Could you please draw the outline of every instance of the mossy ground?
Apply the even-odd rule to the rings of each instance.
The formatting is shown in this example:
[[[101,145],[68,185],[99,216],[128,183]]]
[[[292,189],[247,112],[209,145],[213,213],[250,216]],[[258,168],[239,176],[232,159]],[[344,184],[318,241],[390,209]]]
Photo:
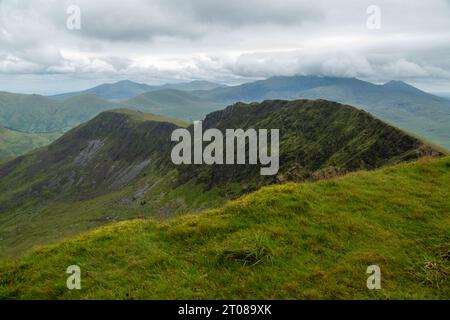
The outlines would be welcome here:
[[[343,177],[312,183],[283,185],[268,187],[225,205],[221,208],[161,221],[153,220],[134,220],[106,226],[73,239],[39,249],[18,260],[3,260],[0,269],[0,297],[4,299],[98,299],[348,299],[449,299],[450,253],[450,157],[436,159],[424,159],[369,172],[356,172]],[[82,274],[82,290],[68,290],[66,286],[66,267],[75,264],[80,266]],[[366,268],[374,264],[379,265],[382,273],[381,290],[368,290]]]

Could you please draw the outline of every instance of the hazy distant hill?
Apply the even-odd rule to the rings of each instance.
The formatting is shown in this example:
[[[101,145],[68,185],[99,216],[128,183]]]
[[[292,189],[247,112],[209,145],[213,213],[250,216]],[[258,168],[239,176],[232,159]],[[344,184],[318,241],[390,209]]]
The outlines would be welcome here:
[[[205,99],[189,92],[171,89],[164,89],[145,93],[129,100],[121,102],[121,105],[146,112],[157,114],[188,120],[190,121],[203,119],[205,115],[212,111],[217,110],[223,107],[225,103],[219,103]]]
[[[25,132],[63,132],[81,123],[91,119],[96,115],[105,110],[116,108],[118,105],[100,98],[92,94],[77,96],[60,101],[53,100],[43,96],[37,95],[13,94],[15,93],[0,92],[0,125],[6,127]]]
[[[18,131],[5,128],[0,126],[0,163],[6,159],[11,159],[26,153],[32,150],[46,145],[58,138],[61,134],[53,133],[26,133]]]
[[[101,112],[126,106],[133,109],[185,120],[196,120],[201,119],[208,113],[223,107],[223,103],[211,102],[186,91],[171,89],[161,89],[142,94],[134,98],[119,103],[106,100],[92,93],[88,94],[76,95],[59,100],[52,99],[38,95],[29,95],[0,92],[0,125],[20,131],[34,133],[39,132],[64,132],[76,126],[93,118]]]
[[[121,101],[132,98],[147,92],[166,89],[173,89],[185,91],[202,90],[208,90],[220,87],[223,85],[205,81],[194,81],[185,83],[167,84],[159,86],[152,86],[127,80],[123,80],[115,83],[102,84],[93,88],[82,91],[61,94],[50,96],[53,99],[64,99],[70,97],[87,94],[94,94],[104,99],[114,101]]]
[[[374,118],[369,114],[351,107],[328,101],[288,101],[274,100],[252,105],[236,104],[207,116],[204,127],[231,128],[280,128],[280,170],[276,176],[260,177],[259,165],[197,166],[175,166],[169,157],[174,143],[170,141],[171,133],[183,123],[163,117],[126,110],[105,111],[90,121],[71,130],[52,144],[37,151],[0,165],[0,255],[18,254],[39,243],[51,242],[112,221],[144,216],[165,218],[223,204],[226,199],[233,198],[268,184],[290,181],[318,180],[362,169],[373,169],[384,165],[417,158],[424,155],[440,155],[437,151],[411,136]]]

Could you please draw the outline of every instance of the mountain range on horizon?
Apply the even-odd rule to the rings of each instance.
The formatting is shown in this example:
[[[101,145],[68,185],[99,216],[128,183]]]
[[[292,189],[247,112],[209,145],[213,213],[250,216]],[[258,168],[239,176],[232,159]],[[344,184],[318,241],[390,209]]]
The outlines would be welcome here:
[[[102,98],[113,101],[123,101],[137,96],[144,93],[160,90],[171,89],[185,91],[208,90],[226,86],[224,85],[202,80],[196,80],[188,82],[171,83],[160,85],[150,85],[143,83],[139,83],[128,80],[121,80],[114,83],[105,83],[85,90],[74,92],[64,93],[48,96],[50,98],[60,100],[75,96],[87,94],[94,94]]]
[[[237,102],[251,102],[269,99],[324,99],[352,105],[369,112],[380,119],[450,150],[450,100],[427,93],[401,81],[392,81],[379,85],[353,78],[348,78],[313,76],[279,76],[235,86],[225,86],[203,81],[159,86],[150,86],[130,81],[121,81],[111,84],[105,84],[84,91],[69,93],[51,97],[0,92],[0,125],[27,133],[40,133],[45,132],[62,133],[94,117],[102,111],[118,108],[127,108],[189,121],[200,120],[210,112],[221,109],[227,105]],[[117,101],[119,97],[129,99]]]

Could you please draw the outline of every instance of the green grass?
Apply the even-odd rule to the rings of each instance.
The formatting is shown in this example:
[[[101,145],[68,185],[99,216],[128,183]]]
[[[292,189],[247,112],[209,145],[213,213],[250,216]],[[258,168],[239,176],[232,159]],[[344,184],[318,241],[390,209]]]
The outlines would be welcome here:
[[[159,221],[153,219],[128,221],[110,225],[57,244],[40,248],[18,260],[3,260],[0,269],[0,297],[4,299],[95,299],[300,299],[449,299],[450,250],[450,157],[432,160],[426,159],[385,168],[376,171],[351,173],[344,177],[304,184],[290,184],[268,187],[225,205],[221,208]],[[66,287],[66,268],[73,264],[80,265],[82,273],[82,289],[70,291]],[[379,265],[382,273],[381,290],[366,289],[367,267],[373,264]]]
[[[27,133],[0,127],[0,162],[22,155],[32,150],[46,145],[57,139],[61,134],[57,133]]]
[[[175,188],[172,183],[174,172],[170,172],[163,177],[155,176],[149,169],[146,176],[131,186],[90,199],[72,200],[67,199],[41,203],[35,199],[23,201],[16,209],[0,214],[0,258],[17,258],[28,252],[36,245],[50,244],[114,222],[139,218],[152,218],[160,220],[183,214],[198,212],[202,209],[217,207],[224,204],[225,199],[219,195],[217,188],[205,192],[202,185],[190,183]],[[157,179],[151,191],[140,197],[135,196],[135,188],[139,189]],[[24,190],[30,185],[23,185]]]
[[[178,126],[182,127],[186,127],[190,125],[190,123],[182,120],[154,114],[143,112],[136,110],[122,108],[120,109],[115,109],[110,111],[123,114],[128,115],[131,120],[140,122],[145,121],[150,121],[167,122],[172,123]]]

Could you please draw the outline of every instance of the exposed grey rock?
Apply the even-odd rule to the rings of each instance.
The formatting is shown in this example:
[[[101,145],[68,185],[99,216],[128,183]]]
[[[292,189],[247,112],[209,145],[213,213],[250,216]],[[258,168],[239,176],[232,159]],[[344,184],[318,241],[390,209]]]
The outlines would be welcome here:
[[[91,140],[90,142],[89,140],[87,147],[82,150],[75,159],[74,162],[76,165],[80,165],[81,166],[86,164],[91,160],[104,144],[104,142],[100,140]]]

